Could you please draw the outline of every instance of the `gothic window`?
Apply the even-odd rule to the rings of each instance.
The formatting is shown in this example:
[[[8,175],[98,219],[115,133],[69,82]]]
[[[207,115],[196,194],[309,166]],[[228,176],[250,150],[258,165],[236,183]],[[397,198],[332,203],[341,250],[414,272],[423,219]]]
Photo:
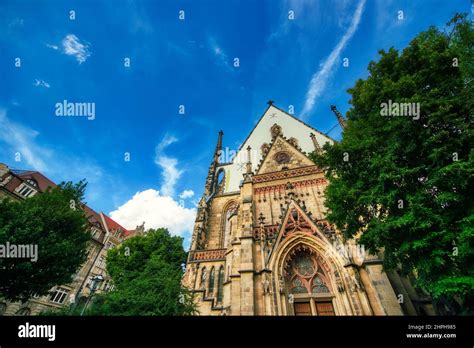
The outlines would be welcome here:
[[[209,283],[208,292],[209,296],[212,296],[214,292],[214,291],[215,273],[214,267],[213,266],[210,272],[209,279]]]
[[[219,270],[218,279],[217,299],[217,302],[220,303],[222,302],[223,296],[223,291],[224,273],[224,268],[222,265]]]
[[[224,192],[225,182],[225,172],[222,168],[217,174],[216,187],[215,192],[216,190],[217,194],[220,194]]]
[[[238,206],[236,203],[232,203],[226,210],[224,214],[223,232],[223,237],[221,240],[221,247],[223,248],[227,248],[231,240],[231,237],[233,233],[233,228],[234,230],[237,225],[237,218]]]
[[[324,269],[318,264],[315,252],[303,246],[291,253],[289,258],[286,263],[285,268],[285,274],[288,287],[291,293],[296,294],[311,294],[330,293],[330,291]]]
[[[204,289],[205,287],[207,275],[207,272],[206,267],[204,267],[201,272],[201,274],[200,287]]]

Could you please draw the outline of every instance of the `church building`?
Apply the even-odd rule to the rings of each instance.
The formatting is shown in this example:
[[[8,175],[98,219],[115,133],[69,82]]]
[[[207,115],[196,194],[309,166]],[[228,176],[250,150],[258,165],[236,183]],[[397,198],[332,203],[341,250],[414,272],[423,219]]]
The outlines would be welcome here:
[[[223,132],[219,131],[217,143],[205,184],[204,194],[199,202],[183,284],[191,290],[201,315],[390,315],[419,314],[414,299],[418,296],[410,285],[396,273],[389,276],[382,268],[382,259],[376,255],[368,255],[361,246],[352,241],[344,241],[340,232],[326,220],[326,213],[324,192],[328,183],[322,170],[308,158],[309,153],[322,151],[323,144],[335,142],[331,138],[277,107],[271,102],[232,160],[226,162],[222,155]],[[336,108],[332,107],[342,128],[346,121]]]

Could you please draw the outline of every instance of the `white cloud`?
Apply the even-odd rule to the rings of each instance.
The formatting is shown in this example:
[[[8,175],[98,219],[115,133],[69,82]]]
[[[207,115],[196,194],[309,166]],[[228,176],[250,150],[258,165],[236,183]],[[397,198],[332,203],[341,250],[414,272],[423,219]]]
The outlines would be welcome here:
[[[178,169],[178,159],[170,157],[163,154],[163,151],[170,145],[178,141],[178,139],[172,135],[166,134],[164,137],[156,147],[155,150],[155,157],[154,161],[162,170],[162,185],[160,189],[163,195],[170,196],[174,196],[175,190],[175,186],[177,182],[182,175],[183,171]]]
[[[73,34],[68,34],[62,41],[63,52],[68,55],[74,56],[79,63],[80,64],[84,63],[88,58],[91,54],[89,50],[89,45],[85,42],[81,42],[78,37]]]
[[[161,189],[164,195],[170,196],[174,196],[175,186],[178,180],[182,176],[183,171],[177,168],[178,161],[177,159],[165,156],[158,156],[155,160],[156,164],[161,167],[162,171],[163,180],[162,184]]]
[[[50,84],[45,81],[41,79],[35,79],[35,82],[32,84],[37,87],[41,87],[50,88]]]
[[[357,29],[359,25],[365,3],[365,0],[361,0],[358,4],[351,23],[348,29],[331,53],[321,66],[320,70],[313,74],[308,91],[307,91],[305,103],[302,111],[300,115],[302,119],[306,117],[313,108],[314,105],[317,98],[321,95],[325,88],[328,80],[333,71],[341,53]]]
[[[162,196],[159,191],[153,189],[149,189],[144,191],[138,192],[128,201],[110,214],[112,218],[128,229],[133,229],[144,221],[147,228],[168,228],[171,234],[183,236],[186,232],[191,232],[193,228],[196,213],[196,209],[191,209],[180,206],[175,200],[168,196]]]
[[[178,196],[182,199],[184,199],[189,198],[194,196],[194,191],[192,190],[185,190]]]

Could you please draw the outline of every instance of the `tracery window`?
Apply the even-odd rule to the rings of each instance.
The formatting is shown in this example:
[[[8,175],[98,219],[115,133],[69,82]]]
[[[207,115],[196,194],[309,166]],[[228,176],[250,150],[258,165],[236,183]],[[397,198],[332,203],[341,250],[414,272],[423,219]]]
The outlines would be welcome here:
[[[237,220],[238,206],[235,202],[229,206],[225,212],[224,218],[223,235],[223,241],[221,238],[221,247],[223,248],[227,248],[231,240],[231,235],[232,237],[233,230],[237,225]]]
[[[224,269],[222,265],[219,270],[218,279],[217,299],[217,302],[220,303],[222,302],[223,296],[223,291],[224,273]]]
[[[210,296],[212,296],[214,291],[215,273],[214,267],[213,266],[210,272],[209,279],[209,283],[208,292]]]
[[[205,289],[206,280],[207,276],[207,272],[206,267],[204,267],[201,272],[200,287],[204,289]]]
[[[289,291],[294,294],[312,294],[330,293],[328,282],[324,269],[319,264],[317,260],[316,255],[312,250],[303,248],[302,248],[291,253],[285,265],[285,271],[286,279]]]

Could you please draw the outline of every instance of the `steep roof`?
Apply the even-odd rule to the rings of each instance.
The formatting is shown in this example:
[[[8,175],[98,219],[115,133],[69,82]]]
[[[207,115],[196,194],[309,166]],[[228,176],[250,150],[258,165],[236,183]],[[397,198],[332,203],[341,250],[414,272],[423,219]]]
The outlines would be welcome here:
[[[42,192],[46,191],[47,188],[52,187],[56,187],[57,185],[51,180],[41,173],[36,171],[27,171],[16,174],[20,177],[25,180],[31,179],[35,181],[38,185],[39,190]]]
[[[314,145],[309,134],[314,133],[317,141],[322,146],[327,142],[333,144],[335,140],[281,109],[273,105],[269,105],[255,126],[240,147],[235,157],[231,163],[226,164],[219,166],[225,170],[226,182],[224,193],[239,191],[239,186],[245,170],[245,163],[247,160],[247,146],[251,147],[251,151],[252,171],[255,172],[262,157],[261,150],[261,146],[265,143],[270,144],[272,139],[270,129],[274,124],[278,124],[282,129],[282,135],[286,138],[296,138],[300,147],[302,152],[307,153],[314,151]]]
[[[111,218],[106,215],[107,214],[101,213],[107,226],[107,228],[109,232],[119,230],[117,229],[121,229],[124,233],[124,235],[127,235],[129,231],[122,226]]]

